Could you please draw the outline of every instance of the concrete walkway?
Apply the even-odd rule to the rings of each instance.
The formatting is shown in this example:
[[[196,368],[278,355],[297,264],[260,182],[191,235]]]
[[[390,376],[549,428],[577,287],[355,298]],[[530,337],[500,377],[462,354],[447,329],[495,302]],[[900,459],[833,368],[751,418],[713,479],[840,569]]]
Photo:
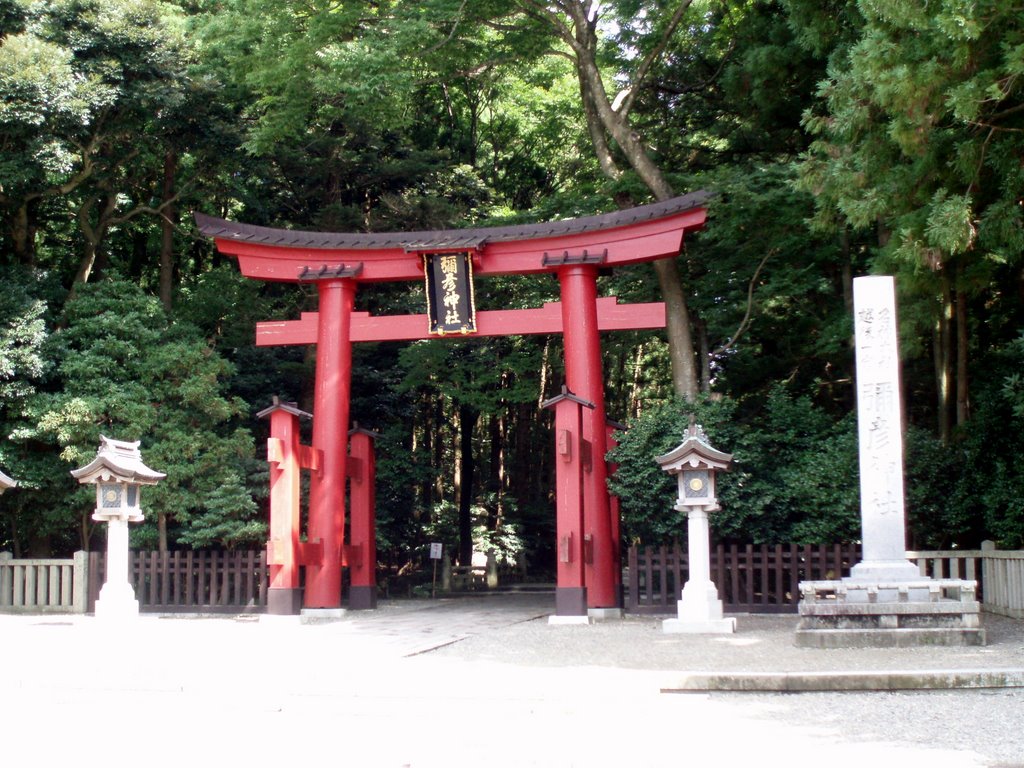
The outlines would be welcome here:
[[[883,670],[1007,670],[1024,667],[1024,624],[985,615],[991,645],[981,648],[888,649],[884,651],[796,649],[792,644],[795,616],[741,616],[735,636],[663,635],[657,618],[631,618],[586,626],[548,626],[545,616],[554,608],[552,595],[514,595],[387,603],[375,612],[351,613],[335,624],[302,625],[293,619],[142,617],[125,625],[106,624],[91,617],[0,616],[0,749],[6,764],[55,764],[86,759],[113,766],[224,762],[253,765],[305,764],[428,768],[434,766],[657,766],[682,764],[764,765],[813,759],[833,766],[917,764],[964,767],[1024,765],[1024,688],[898,693],[663,693],[685,673],[844,672]]]

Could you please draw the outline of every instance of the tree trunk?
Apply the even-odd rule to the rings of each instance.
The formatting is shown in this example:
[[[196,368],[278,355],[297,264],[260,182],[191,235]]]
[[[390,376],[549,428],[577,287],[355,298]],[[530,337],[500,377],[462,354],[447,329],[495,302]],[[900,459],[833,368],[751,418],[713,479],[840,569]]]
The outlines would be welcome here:
[[[34,227],[31,222],[28,202],[26,201],[17,207],[13,214],[10,227],[10,231],[14,255],[17,263],[24,265],[32,265],[34,261]]]
[[[471,565],[473,549],[472,528],[472,508],[475,465],[473,450],[473,434],[479,414],[472,406],[461,405],[459,409],[460,444],[460,465],[458,491],[459,564],[465,566]]]
[[[612,107],[596,62],[596,50],[592,35],[581,22],[580,14],[576,26],[578,44],[574,46],[578,79],[580,84],[582,104],[593,146],[604,174],[613,181],[621,175],[610,152],[607,136],[612,136],[629,164],[658,201],[666,201],[674,196],[673,190],[649,155],[625,114],[617,113]],[[667,312],[666,332],[669,346],[674,391],[679,396],[692,401],[698,396],[700,385],[690,314],[676,259],[672,258],[654,262],[654,267]]]
[[[168,552],[168,523],[166,513],[158,513],[157,524],[158,522],[158,551],[162,554]]]
[[[676,394],[690,401],[696,400],[699,390],[699,379],[689,313],[685,292],[681,282],[677,262],[671,258],[654,262],[654,267],[663,299],[666,305],[666,326],[672,370],[673,387]]]
[[[160,300],[166,312],[170,312],[172,308],[174,275],[174,233],[176,218],[176,207],[172,201],[174,196],[174,184],[177,166],[177,154],[172,148],[165,153],[162,194],[161,239],[159,287]]]
[[[968,366],[969,359],[968,340],[968,319],[965,294],[961,291],[957,291],[955,301],[956,325],[956,427],[962,427],[967,423],[970,417]]]
[[[940,309],[940,313],[937,319],[933,339],[933,354],[936,384],[937,429],[940,441],[944,444],[948,443],[952,429],[953,369],[953,332],[952,328],[953,312],[950,285],[947,277],[944,272],[940,277],[942,289]]]
[[[490,531],[497,530],[503,515],[502,505],[504,485],[504,438],[502,426],[502,419],[497,415],[491,415],[489,419],[488,429],[490,442],[490,452],[488,472],[488,488],[490,497],[487,504],[487,526]]]
[[[710,342],[708,334],[706,321],[699,317],[694,318],[694,330],[698,337],[700,366],[700,392],[707,394],[711,392],[711,357]]]

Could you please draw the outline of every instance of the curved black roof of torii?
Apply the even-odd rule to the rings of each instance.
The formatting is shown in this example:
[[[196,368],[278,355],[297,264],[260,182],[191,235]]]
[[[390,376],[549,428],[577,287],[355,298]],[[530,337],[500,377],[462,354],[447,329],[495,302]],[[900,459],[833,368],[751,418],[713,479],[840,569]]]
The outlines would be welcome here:
[[[705,206],[713,194],[701,190],[665,201],[597,215],[540,223],[477,228],[408,232],[362,233],[332,233],[282,229],[236,223],[199,213],[193,214],[200,232],[207,237],[278,247],[312,249],[383,249],[400,248],[407,251],[422,251],[436,249],[476,249],[487,243],[509,242],[612,229],[657,219]]]

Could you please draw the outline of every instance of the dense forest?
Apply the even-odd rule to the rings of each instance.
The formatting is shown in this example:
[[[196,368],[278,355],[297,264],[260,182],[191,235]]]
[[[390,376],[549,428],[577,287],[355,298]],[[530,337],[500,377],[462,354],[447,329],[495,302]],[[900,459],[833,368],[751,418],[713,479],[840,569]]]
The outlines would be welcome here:
[[[680,257],[604,275],[599,289],[624,301],[667,301],[668,329],[602,337],[609,416],[629,426],[613,453],[626,542],[659,543],[685,533],[671,486],[652,459],[679,442],[692,413],[736,465],[723,481],[713,534],[724,541],[821,543],[857,539],[859,528],[851,302],[853,277],[875,273],[897,277],[905,400],[908,543],[915,548],[1024,545],[1024,219],[1024,11],[1012,0],[269,0],[0,0],[0,468],[21,484],[0,498],[0,550],[53,555],[100,545],[92,494],[68,474],[95,454],[100,435],[142,441],[143,459],[168,478],[142,495],[148,520],[132,528],[133,547],[260,548],[267,537],[266,423],[255,417],[276,396],[311,406],[314,349],[254,346],[254,323],[316,309],[310,286],[249,282],[194,229],[193,211],[258,225],[339,232],[439,229],[561,219],[633,206],[701,189],[714,193],[706,229],[688,240]],[[355,345],[352,417],[378,433],[378,553],[392,569],[418,563],[429,541],[488,549],[540,576],[553,568],[552,415],[538,406],[563,384],[561,337],[534,336]],[[507,278],[477,281],[479,308],[535,307],[559,297],[555,280]],[[387,284],[359,290],[356,308],[382,314],[423,312],[423,285]]]

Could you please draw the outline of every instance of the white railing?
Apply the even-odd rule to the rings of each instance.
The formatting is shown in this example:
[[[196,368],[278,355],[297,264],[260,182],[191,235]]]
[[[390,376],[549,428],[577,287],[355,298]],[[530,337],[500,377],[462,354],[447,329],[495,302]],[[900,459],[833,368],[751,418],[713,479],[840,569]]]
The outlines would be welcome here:
[[[0,552],[0,613],[86,613],[88,587],[87,580],[87,553],[79,551],[70,559],[14,559],[12,553]]]
[[[981,588],[981,600],[984,610],[1017,618],[1024,618],[1024,551],[999,551],[992,541],[984,541],[980,550],[926,551],[907,551],[907,558],[917,564],[921,575],[939,579],[962,579],[979,581]]]

